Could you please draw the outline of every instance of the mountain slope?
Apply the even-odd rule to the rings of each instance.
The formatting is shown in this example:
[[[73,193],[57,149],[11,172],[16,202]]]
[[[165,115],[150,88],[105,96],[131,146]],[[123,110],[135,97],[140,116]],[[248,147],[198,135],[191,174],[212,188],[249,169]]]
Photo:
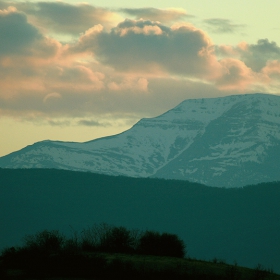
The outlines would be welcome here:
[[[280,98],[276,97],[256,95],[243,100],[235,104],[227,111],[207,125],[203,134],[191,145],[189,149],[156,173],[155,176],[165,178],[183,179],[187,177],[190,181],[199,181],[198,178],[204,178],[202,182],[206,184],[219,186],[246,185],[259,182],[279,180],[280,170],[278,166],[280,157]],[[167,170],[173,170],[172,174]]]
[[[278,164],[280,156],[280,97],[275,95],[259,94],[240,95],[218,98],[186,100],[173,109],[155,118],[142,119],[129,130],[118,135],[102,138],[84,143],[76,143],[53,141],[43,141],[1,158],[0,159],[0,167],[11,168],[53,168],[97,172],[112,175],[123,175],[137,177],[153,177],[189,180],[215,186],[222,186],[231,187],[268,181],[280,180],[280,168]]]

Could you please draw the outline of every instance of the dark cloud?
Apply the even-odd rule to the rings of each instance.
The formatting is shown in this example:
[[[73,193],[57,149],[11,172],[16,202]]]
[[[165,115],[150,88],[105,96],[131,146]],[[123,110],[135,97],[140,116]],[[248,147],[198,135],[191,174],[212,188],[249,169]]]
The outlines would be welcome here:
[[[180,25],[168,27],[157,22],[145,20],[130,20],[126,19],[108,33],[97,27],[87,31],[80,39],[79,44],[71,51],[91,51],[101,63],[111,66],[120,71],[140,71],[148,72],[165,71],[177,74],[181,74],[193,76],[203,76],[211,73],[210,67],[214,68],[215,60],[212,51],[212,46],[210,38],[202,31],[190,25]]]
[[[249,67],[255,71],[259,71],[264,67],[265,67],[268,61],[275,60],[280,60],[280,48],[276,43],[276,42],[271,41],[271,42],[267,39],[262,39],[258,40],[257,44],[248,44],[246,48],[240,50],[241,54],[241,58]]]
[[[185,10],[181,9],[166,9],[146,8],[139,8],[135,9],[129,8],[124,8],[119,10],[119,11],[131,16],[135,17],[137,19],[143,19],[156,21],[165,22],[169,22],[185,20],[186,18],[193,17],[193,16],[187,14]]]
[[[52,126],[57,126],[62,127],[71,125],[71,122],[66,120],[65,121],[55,120],[50,120],[49,119],[48,124]]]
[[[31,75],[33,70],[27,70],[27,59],[32,60],[36,63],[35,60],[39,58],[49,58],[55,56],[57,52],[60,47],[60,43],[48,37],[44,37],[36,27],[28,22],[26,15],[21,12],[17,11],[14,7],[9,7],[8,9],[0,10],[0,56],[9,56],[9,60],[13,57],[21,58],[16,63],[20,62],[20,68],[26,68],[26,72],[31,71]],[[5,71],[9,72],[10,70],[7,64],[5,67]],[[9,66],[14,63],[14,61],[10,61]],[[3,70],[0,66],[0,73],[2,69]],[[1,60],[0,65],[1,67]]]
[[[216,54],[221,57],[236,58],[244,62],[251,69],[256,72],[261,72],[264,67],[273,61],[280,61],[280,48],[276,42],[271,41],[271,42],[267,39],[259,39],[256,44],[249,44],[245,42],[242,42],[236,46],[232,46],[226,45],[216,46]]]
[[[112,25],[110,24],[121,17],[108,9],[97,7],[84,3],[73,5],[62,1],[52,2],[45,2],[6,2],[16,7],[30,17],[30,20],[39,27],[56,33],[78,35],[96,24],[102,24],[105,26]]]
[[[20,13],[12,8],[7,9],[9,10],[0,10],[0,55],[6,55],[15,54],[19,55],[27,52],[29,47],[34,43],[34,41],[42,39],[42,37],[36,28],[27,22],[27,18],[24,14]]]
[[[107,127],[111,125],[108,123],[100,123],[99,121],[89,120],[80,120],[76,123],[79,125],[83,126],[98,127]]]
[[[208,19],[204,20],[204,24],[205,22],[212,32],[219,33],[234,33],[247,26],[243,24],[233,24],[231,20],[219,18],[210,18],[212,19]]]

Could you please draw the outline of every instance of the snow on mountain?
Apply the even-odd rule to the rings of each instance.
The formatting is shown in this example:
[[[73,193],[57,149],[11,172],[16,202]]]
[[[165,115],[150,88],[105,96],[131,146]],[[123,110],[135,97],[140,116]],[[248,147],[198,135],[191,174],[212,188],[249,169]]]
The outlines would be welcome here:
[[[0,167],[11,168],[54,168],[87,171],[116,175],[123,175],[137,177],[153,177],[188,180],[206,184],[212,186],[238,187],[268,181],[280,180],[280,96],[264,94],[246,94],[217,98],[185,100],[173,109],[155,118],[146,118],[141,120],[130,129],[120,134],[83,143],[77,143],[53,141],[44,141],[36,143],[21,150],[0,158]]]

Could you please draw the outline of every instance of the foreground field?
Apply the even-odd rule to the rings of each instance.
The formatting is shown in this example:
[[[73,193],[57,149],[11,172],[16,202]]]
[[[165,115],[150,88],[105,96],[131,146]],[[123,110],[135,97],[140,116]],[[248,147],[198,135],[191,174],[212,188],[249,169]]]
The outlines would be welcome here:
[[[10,260],[10,262],[2,260],[1,265],[1,279],[46,279],[50,280],[75,279],[163,279],[214,279],[218,280],[227,279],[227,280],[236,279],[253,280],[264,279],[279,280],[280,276],[275,274],[270,271],[263,268],[259,265],[254,269],[245,268],[237,265],[230,265],[218,260],[214,260],[211,262],[202,261],[191,259],[165,257],[121,254],[97,253],[86,253],[72,254],[60,254],[48,256],[31,256],[20,264],[19,260]]]

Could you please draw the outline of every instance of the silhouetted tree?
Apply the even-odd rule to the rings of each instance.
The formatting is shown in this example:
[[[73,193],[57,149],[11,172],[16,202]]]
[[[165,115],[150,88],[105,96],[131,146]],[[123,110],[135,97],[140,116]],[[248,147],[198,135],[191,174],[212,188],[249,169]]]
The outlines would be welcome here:
[[[23,248],[33,250],[38,250],[48,252],[56,252],[62,249],[63,246],[65,242],[65,237],[56,230],[48,231],[49,230],[44,230],[33,235],[29,235],[25,236],[24,240],[25,244]]]
[[[86,229],[82,231],[81,240],[82,249],[90,251],[103,251],[121,253],[130,253],[134,251],[138,244],[139,238],[139,231],[135,230],[130,231],[124,227],[111,226],[105,223],[98,225],[94,225],[93,227]]]
[[[164,233],[161,236],[160,240],[161,242],[161,251],[162,255],[164,255],[174,257],[178,257],[183,258],[185,255],[185,249],[186,247],[184,243],[181,239],[179,239],[177,235],[174,234]]]
[[[132,248],[133,240],[130,234],[130,231],[128,230],[124,227],[112,227],[108,233],[107,233],[105,238],[102,241],[101,245],[101,249],[106,250],[104,251],[123,253],[131,252]]]
[[[179,257],[180,258],[184,257],[185,253],[185,243],[176,236],[178,235],[166,233],[161,234],[157,232],[153,231],[146,231],[140,239],[138,249],[139,253],[143,254],[163,256]]]

